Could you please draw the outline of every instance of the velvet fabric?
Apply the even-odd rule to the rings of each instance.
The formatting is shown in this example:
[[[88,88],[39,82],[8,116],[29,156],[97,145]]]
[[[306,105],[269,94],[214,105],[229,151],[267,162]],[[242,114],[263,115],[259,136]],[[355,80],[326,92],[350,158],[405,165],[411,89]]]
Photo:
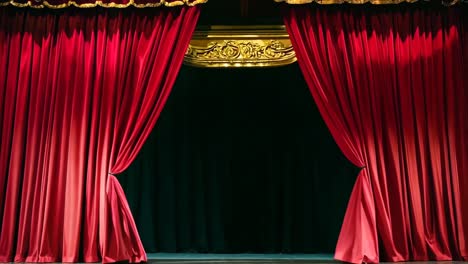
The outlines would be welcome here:
[[[154,126],[170,92],[181,65],[199,14],[198,6],[171,9],[131,10],[124,12],[117,10],[72,10],[65,12],[38,12],[8,8],[0,8],[0,125],[0,249],[0,262],[35,262],[109,262],[122,261],[139,262],[147,259],[124,194],[118,181],[114,176],[127,168]]]
[[[468,238],[468,154],[467,78],[468,58],[468,21],[465,8],[447,8],[408,6],[381,9],[375,8],[324,8],[310,6],[289,6],[285,8],[285,23],[298,57],[298,61],[318,108],[338,145],[349,160],[362,169],[351,195],[335,253],[335,259],[354,263],[386,261],[426,260],[459,260],[468,258],[467,242]]]

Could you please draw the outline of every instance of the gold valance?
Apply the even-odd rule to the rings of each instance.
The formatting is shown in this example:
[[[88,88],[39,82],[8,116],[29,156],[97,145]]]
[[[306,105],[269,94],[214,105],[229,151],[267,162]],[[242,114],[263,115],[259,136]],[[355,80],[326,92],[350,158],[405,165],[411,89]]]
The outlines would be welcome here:
[[[276,67],[290,64],[296,62],[296,57],[288,34],[284,26],[212,26],[204,28],[200,28],[195,31],[184,59],[184,64],[197,67],[223,68],[230,67]]]
[[[17,7],[47,8],[58,9],[70,7],[87,8],[99,7],[112,8],[124,8],[133,6],[137,8],[154,7],[164,6],[168,7],[183,6],[181,5],[192,6],[206,2],[209,0],[123,0],[119,1],[111,0],[108,1],[104,0],[71,0],[73,1],[54,0],[0,0],[0,6],[7,6],[9,5]]]
[[[368,3],[373,4],[391,4],[410,3],[414,3],[419,1],[417,0],[273,0],[276,2],[283,2],[289,4],[308,4],[312,3],[323,4],[341,4],[345,3],[354,4],[364,4]],[[441,3],[449,5],[461,2],[465,2],[462,0],[452,0],[446,1],[442,0]]]

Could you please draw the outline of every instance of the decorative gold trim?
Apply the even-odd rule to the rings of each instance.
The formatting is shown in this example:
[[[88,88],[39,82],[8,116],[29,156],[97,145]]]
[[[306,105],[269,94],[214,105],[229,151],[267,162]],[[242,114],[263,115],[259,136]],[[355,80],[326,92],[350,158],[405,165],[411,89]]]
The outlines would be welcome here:
[[[287,65],[295,62],[297,59],[290,40],[284,26],[213,26],[205,28],[199,28],[195,31],[184,59],[184,64],[197,67],[271,67]]]
[[[99,0],[91,3],[83,3],[81,4],[74,1],[70,1],[66,3],[55,5],[50,3],[46,0],[33,3],[34,2],[29,0],[24,3],[17,2],[14,0],[9,1],[0,3],[0,6],[4,6],[11,5],[17,7],[45,8],[58,9],[66,8],[72,6],[80,8],[91,8],[99,6],[99,7],[112,8],[126,8],[132,6],[137,8],[156,7],[162,6],[171,7],[186,5],[189,6],[194,6],[198,4],[206,3],[209,0],[182,0],[171,2],[164,0],[160,0],[159,2],[139,4],[133,0],[129,0],[128,3],[123,4],[112,2],[106,3]]]
[[[273,0],[276,2],[284,2],[284,3],[296,5],[297,4],[307,4],[314,3],[327,5],[332,4],[341,4],[345,3],[354,4],[364,4],[368,3],[378,5],[394,4],[409,3],[414,3],[419,1],[417,0]],[[443,0],[443,4],[447,5],[451,5],[464,1],[458,0],[450,0],[447,2]]]

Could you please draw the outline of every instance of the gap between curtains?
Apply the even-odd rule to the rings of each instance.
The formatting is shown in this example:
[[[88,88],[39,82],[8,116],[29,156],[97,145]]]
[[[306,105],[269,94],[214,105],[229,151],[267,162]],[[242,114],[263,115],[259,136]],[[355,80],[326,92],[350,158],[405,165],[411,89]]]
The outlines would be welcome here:
[[[347,158],[362,169],[351,196],[335,253],[335,259],[354,263],[386,261],[428,260],[467,260],[468,218],[468,147],[467,75],[468,61],[468,20],[464,14],[465,8],[402,7],[357,9],[309,6],[296,7],[288,6],[285,10],[285,23],[297,55],[298,61],[315,101],[333,136]]]
[[[294,64],[285,67],[250,69],[212,69],[183,66],[161,116],[143,148],[127,170],[118,177],[127,197],[146,252],[232,253],[330,253],[334,250],[350,194],[359,170],[343,156],[330,134],[313,101],[298,65]]]
[[[0,72],[5,73],[0,75],[0,134],[2,141],[0,150],[0,262],[85,262],[145,261],[146,257],[124,194],[116,178],[108,173],[117,174],[126,169],[140,149],[155,123],[166,101],[175,80],[199,15],[199,7],[138,10],[68,10],[64,12],[39,12],[9,8],[0,8]]]

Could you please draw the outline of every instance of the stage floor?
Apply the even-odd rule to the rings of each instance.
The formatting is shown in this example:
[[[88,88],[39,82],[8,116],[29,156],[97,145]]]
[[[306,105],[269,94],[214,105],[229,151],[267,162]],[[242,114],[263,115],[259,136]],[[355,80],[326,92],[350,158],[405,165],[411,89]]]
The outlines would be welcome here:
[[[311,263],[315,264],[320,263],[342,263],[333,259],[333,255],[329,254],[178,254],[160,253],[154,254],[148,253],[148,263],[159,264],[306,264]],[[412,262],[398,262],[398,264],[468,264],[468,262],[458,261],[416,261]],[[391,262],[380,262],[384,264]]]
[[[170,254],[162,253],[154,254],[148,253],[148,264],[315,264],[322,263],[326,264],[331,263],[343,263],[333,259],[333,255],[323,254]],[[458,261],[415,261],[413,262],[392,262],[397,264],[468,264],[468,262]],[[381,264],[390,264],[391,262],[381,262]],[[75,263],[78,264],[87,264],[85,263]],[[122,264],[126,262],[118,262]],[[17,264],[12,262],[11,262],[11,264]]]
[[[164,259],[166,260],[152,259],[148,259],[148,263],[157,264],[309,264],[309,263],[313,264],[324,263],[324,264],[331,263],[342,263],[335,260],[288,260],[290,259],[262,260],[255,259],[251,260],[240,260],[230,259],[216,260],[212,259],[202,260],[192,260],[188,259],[182,260],[178,260],[174,259],[172,260]],[[399,264],[468,264],[468,262],[456,261],[418,261],[414,262],[396,262]],[[393,262],[381,262],[381,264],[390,264]]]
[[[210,260],[227,260],[231,261],[254,260],[262,261],[275,260],[328,260],[326,261],[333,260],[333,254],[246,254],[222,254],[200,253],[148,253],[147,255],[148,259],[169,260],[189,260],[193,261]]]

